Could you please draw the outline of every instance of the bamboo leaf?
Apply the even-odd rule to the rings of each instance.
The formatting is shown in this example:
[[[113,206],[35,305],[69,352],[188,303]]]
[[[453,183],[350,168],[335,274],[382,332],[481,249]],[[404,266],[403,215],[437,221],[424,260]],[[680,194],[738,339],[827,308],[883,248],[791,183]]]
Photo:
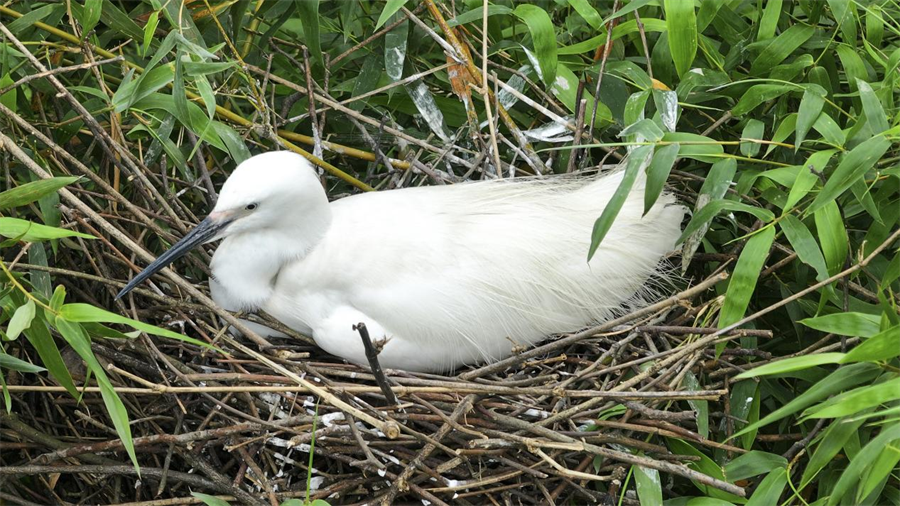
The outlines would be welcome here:
[[[197,345],[203,347],[220,351],[215,347],[206,343],[171,331],[122,316],[88,304],[78,303],[71,303],[63,306],[59,309],[59,316],[69,321],[77,323],[94,322],[123,324],[144,332]]]
[[[826,90],[820,86],[816,85],[810,85],[805,90],[798,111],[798,115],[796,127],[795,148],[796,153],[800,146],[805,139],[807,134],[820,115],[824,104]]]
[[[747,503],[747,506],[765,506],[777,503],[787,483],[788,478],[786,469],[777,469],[772,471],[766,476],[755,490]]]
[[[837,506],[846,495],[850,492],[852,487],[857,484],[865,471],[872,468],[872,464],[886,447],[893,444],[900,438],[900,423],[895,422],[883,427],[878,435],[866,444],[855,456],[836,482],[825,506]]]
[[[744,372],[735,377],[736,380],[747,379],[755,377],[779,374],[807,369],[821,365],[832,364],[838,364],[845,355],[842,353],[821,353],[812,355],[794,357],[773,362]]]
[[[828,278],[828,270],[825,259],[811,232],[799,219],[789,214],[784,216],[780,223],[781,228],[784,232],[789,242],[801,261],[813,267],[816,271],[817,275],[816,279],[820,281]]]
[[[82,27],[82,40],[94,29],[100,20],[103,8],[103,0],[84,0],[84,7],[81,21]]]
[[[304,0],[297,3],[297,11],[303,27],[304,37],[304,42],[308,48],[310,56],[319,67],[324,67],[324,61],[321,47],[320,34],[319,0]]]
[[[741,136],[740,152],[747,157],[755,157],[759,152],[761,148],[761,144],[757,142],[752,142],[752,140],[764,140],[765,124],[761,121],[751,118],[746,123]]]
[[[871,381],[880,373],[880,368],[874,364],[860,363],[842,367],[812,385],[807,389],[757,422],[748,425],[732,436],[732,439],[789,416],[819,401],[848,388]]]
[[[653,145],[644,145],[636,148],[629,154],[622,180],[601,214],[594,224],[591,237],[591,243],[587,259],[589,263],[604,237],[611,227],[623,204],[630,194],[634,183],[641,171],[645,170],[653,150]]]
[[[841,394],[818,405],[810,408],[803,414],[806,419],[833,418],[851,415],[866,409],[874,407],[897,400],[900,393],[900,377],[880,383],[863,386]]]
[[[662,146],[657,149],[650,164],[647,169],[647,181],[645,189],[644,212],[645,216],[656,202],[658,198],[661,194],[679,152],[680,148],[679,144],[675,143]]]
[[[642,505],[655,506],[663,506],[662,493],[660,476],[658,470],[646,468],[639,466],[634,466],[633,468],[638,499]]]
[[[841,363],[850,363],[868,361],[882,361],[889,360],[900,355],[900,326],[895,325],[873,336],[854,348],[842,359]]]
[[[828,268],[829,274],[834,275],[842,269],[848,253],[849,242],[847,232],[841,218],[841,214],[836,203],[832,202],[814,213],[815,222],[819,239]]]
[[[771,225],[760,230],[748,240],[739,258],[733,274],[730,279],[724,302],[719,318],[719,329],[729,326],[743,318],[757,283],[760,272],[764,264],[775,237],[775,229]]]
[[[694,1],[674,0],[664,0],[664,6],[669,48],[678,76],[683,78],[684,74],[690,69],[696,55],[698,44],[698,38]]]
[[[801,24],[795,24],[786,30],[772,41],[757,57],[753,62],[750,70],[751,74],[759,76],[768,72],[774,67],[784,61],[786,57],[792,53],[810,38],[815,33],[815,27]]]
[[[546,86],[550,87],[556,80],[557,64],[557,42],[553,22],[545,10],[535,5],[529,4],[519,4],[513,13],[524,22],[528,28],[531,35],[534,51],[541,69],[542,79]]]
[[[52,336],[45,320],[41,316],[31,320],[31,326],[24,330],[25,336],[37,352],[41,361],[56,381],[65,388],[69,395],[77,399],[79,395],[68,369]],[[58,300],[65,291],[61,289],[61,284],[53,294]]]
[[[93,236],[71,230],[47,226],[16,218],[0,217],[0,236],[15,238],[27,242],[31,242],[68,237],[78,237],[90,239],[94,238]]]
[[[135,468],[139,470],[139,465],[137,461],[132,438],[127,410],[107,377],[105,370],[94,355],[91,347],[89,338],[79,324],[67,321],[64,317],[57,317],[54,325],[69,344],[84,361],[97,380],[105,406],[119,437]]]
[[[738,102],[732,109],[732,114],[736,116],[741,116],[748,113],[764,102],[774,99],[788,92],[796,90],[796,88],[792,86],[784,84],[759,84],[751,87],[744,93]]]
[[[872,129],[877,134],[881,133],[889,129],[889,124],[881,102],[869,84],[861,79],[857,79],[857,85],[865,114],[866,120]]]
[[[783,0],[770,0],[765,5],[762,16],[760,20],[757,38],[758,41],[770,39],[774,36],[780,16],[782,12]]]
[[[848,336],[872,337],[880,333],[880,317],[872,315],[856,312],[842,312],[801,320],[799,323],[822,332]]]
[[[582,18],[584,18],[591,27],[599,31],[603,29],[603,22],[602,18],[595,8],[586,0],[568,0],[569,3]]]
[[[78,177],[56,177],[48,179],[43,179],[27,183],[0,193],[0,210],[23,206],[34,202],[55,191],[78,180]]]
[[[7,353],[0,351],[0,368],[4,368],[26,373],[33,373],[42,372],[46,370],[42,367],[30,363],[7,354]]]
[[[374,28],[377,31],[382,26],[398,11],[406,4],[407,0],[388,0],[385,5]]]
[[[698,211],[694,215],[682,234],[679,243],[710,221],[721,212],[725,210],[745,212],[750,214],[764,221],[771,221],[775,216],[768,210],[728,200],[715,200],[711,201]]]
[[[6,332],[8,340],[15,340],[22,332],[22,331],[30,326],[35,316],[36,308],[33,300],[29,299],[26,303],[18,307],[9,321]]]

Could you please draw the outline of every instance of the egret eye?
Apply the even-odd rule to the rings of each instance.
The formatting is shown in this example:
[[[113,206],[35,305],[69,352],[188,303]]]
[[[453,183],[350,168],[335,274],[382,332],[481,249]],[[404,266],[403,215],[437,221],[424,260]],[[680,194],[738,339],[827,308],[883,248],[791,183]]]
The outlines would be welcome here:
[[[255,210],[258,206],[258,204],[256,203],[250,203],[252,204],[248,204],[245,208],[246,210],[251,211]]]

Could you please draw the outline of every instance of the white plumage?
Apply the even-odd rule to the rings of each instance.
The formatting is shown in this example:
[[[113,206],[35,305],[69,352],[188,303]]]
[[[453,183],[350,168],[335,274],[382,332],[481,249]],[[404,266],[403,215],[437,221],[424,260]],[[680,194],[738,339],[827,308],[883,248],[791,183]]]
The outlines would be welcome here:
[[[150,275],[194,245],[225,237],[213,256],[211,290],[214,300],[227,309],[262,309],[293,329],[310,334],[324,350],[353,362],[366,363],[362,341],[352,325],[364,321],[373,339],[389,337],[378,359],[385,368],[446,372],[464,364],[497,360],[510,355],[515,345],[531,345],[554,333],[573,331],[610,317],[613,311],[638,298],[679,235],[684,209],[665,193],[643,218],[643,185],[638,182],[589,265],[586,261],[592,226],[619,184],[622,172],[592,179],[567,177],[522,181],[497,181],[415,188],[356,195],[330,203],[311,165],[299,155],[283,151],[258,155],[242,163],[226,181],[214,210],[203,224],[144,271]]]

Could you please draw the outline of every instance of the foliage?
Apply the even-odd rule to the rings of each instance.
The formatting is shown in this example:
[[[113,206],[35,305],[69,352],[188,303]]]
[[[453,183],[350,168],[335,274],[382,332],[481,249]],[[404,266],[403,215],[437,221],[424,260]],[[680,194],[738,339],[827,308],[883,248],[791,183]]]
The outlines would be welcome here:
[[[632,0],[613,3],[582,0],[515,2],[509,0],[444,2],[368,1],[89,1],[81,2],[13,2],[0,7],[0,22],[45,64],[58,68],[122,55],[121,61],[64,71],[56,77],[110,136],[110,142],[93,137],[95,127],[45,78],[13,84],[37,71],[21,49],[5,36],[0,41],[0,97],[5,131],[31,161],[57,177],[44,178],[7,149],[1,162],[9,188],[0,194],[3,267],[0,372],[51,376],[75,398],[82,397],[59,352],[66,344],[88,364],[84,382],[98,385],[111,422],[135,466],[128,413],[104,367],[92,351],[91,340],[134,339],[139,331],[180,340],[193,347],[204,342],[118,315],[109,293],[78,294],[76,303],[47,267],[62,264],[75,273],[94,269],[97,231],[61,205],[57,190],[64,187],[155,252],[165,248],[187,220],[207,212],[213,189],[249,154],[278,147],[303,153],[325,170],[330,194],[516,175],[563,173],[620,161],[626,175],[611,205],[597,219],[588,258],[602,243],[625,195],[644,176],[647,210],[668,184],[694,211],[679,244],[684,277],[700,281],[722,267],[730,274],[701,305],[694,322],[730,338],[706,344],[724,373],[698,367],[683,375],[683,389],[729,388],[729,417],[708,421],[723,405],[705,401],[673,401],[697,413],[696,429],[717,447],[668,436],[653,437],[699,472],[747,489],[747,499],[702,483],[633,465],[620,491],[599,480],[586,486],[624,501],[632,491],[644,504],[900,504],[900,361],[898,222],[900,218],[900,4],[895,0]],[[36,126],[98,177],[77,179],[73,163],[12,119],[14,112]],[[735,327],[773,330],[772,339],[726,334]],[[123,255],[102,275],[126,277]],[[487,37],[488,77],[481,66],[482,37]],[[188,263],[185,275],[199,281],[203,268]],[[2,377],[6,411],[17,409]],[[136,252],[103,229],[103,240]],[[691,334],[675,346],[688,346],[702,337]],[[435,36],[408,18],[408,8]],[[124,325],[136,330],[125,334],[109,325]],[[34,268],[15,267],[25,257]],[[311,103],[307,83],[317,91]]]

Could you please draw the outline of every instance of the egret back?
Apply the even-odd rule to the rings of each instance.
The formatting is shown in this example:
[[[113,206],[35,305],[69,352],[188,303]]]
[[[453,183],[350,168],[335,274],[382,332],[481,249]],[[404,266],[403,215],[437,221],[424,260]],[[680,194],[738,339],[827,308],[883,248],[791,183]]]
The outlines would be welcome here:
[[[314,322],[327,317],[336,305],[349,305],[379,323],[387,334],[414,341],[424,351],[420,368],[402,364],[385,366],[446,371],[469,362],[497,360],[511,354],[514,344],[530,345],[554,333],[572,331],[606,319],[625,305],[639,303],[651,294],[646,281],[659,272],[660,260],[674,247],[685,210],[666,193],[643,218],[643,183],[635,186],[590,264],[586,261],[593,226],[621,181],[621,172],[589,180],[569,178],[504,182],[497,181],[449,186],[415,188],[359,195],[332,202],[332,225],[322,240],[305,257],[284,266],[274,290],[281,303],[272,303],[271,312],[289,325],[302,322],[315,329]]]

